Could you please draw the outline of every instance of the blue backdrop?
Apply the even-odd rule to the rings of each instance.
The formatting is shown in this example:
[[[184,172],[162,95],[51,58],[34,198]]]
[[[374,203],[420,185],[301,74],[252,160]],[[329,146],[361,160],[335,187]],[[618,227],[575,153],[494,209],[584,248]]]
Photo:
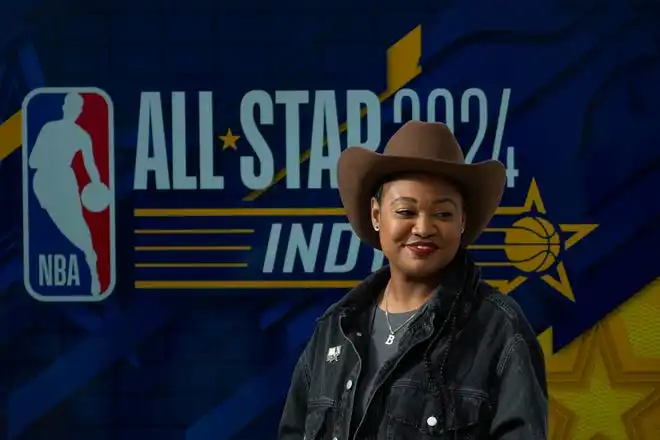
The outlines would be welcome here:
[[[489,159],[497,148],[513,174],[500,211],[474,250],[488,280],[519,300],[538,332],[553,328],[555,350],[567,345],[658,276],[660,153],[657,122],[660,98],[660,4],[652,0],[534,1],[336,1],[331,3],[191,0],[177,1],[35,0],[1,5],[0,23],[0,245],[0,420],[9,439],[274,439],[292,367],[312,329],[315,317],[370,271],[374,253],[362,248],[354,269],[342,274],[324,273],[323,264],[333,223],[344,223],[338,195],[325,174],[322,189],[306,189],[309,160],[301,164],[302,190],[286,189],[286,177],[265,192],[253,193],[241,183],[239,157],[254,157],[240,119],[241,101],[248,91],[309,90],[312,103],[301,106],[301,153],[310,148],[315,90],[336,91],[338,125],[346,121],[346,90],[365,89],[380,95],[383,141],[408,118],[428,119],[427,98],[438,88],[451,96],[455,131],[466,150],[483,134],[474,161]],[[22,100],[31,89],[43,87],[100,87],[114,102],[117,282],[114,294],[98,304],[41,303],[26,293],[23,278],[20,112]],[[147,190],[133,190],[142,92],[160,92],[170,163],[173,125],[182,123],[188,130],[188,174],[199,175],[198,91],[212,91],[216,173],[225,176],[224,190],[156,190],[152,175]],[[526,271],[508,259],[506,231],[517,219],[531,215],[547,218],[562,235],[562,249],[553,267],[542,273]],[[289,274],[281,269],[293,222],[310,238],[314,223],[320,224],[320,257],[310,273],[299,258]],[[286,166],[285,113],[281,104],[274,112],[274,124],[262,130],[273,154],[275,172]],[[281,242],[272,273],[262,272],[272,225],[282,223]],[[172,92],[186,92],[186,122],[172,121]],[[409,88],[419,99],[419,115],[401,91]],[[214,230],[222,227],[235,233],[180,233],[184,230]],[[233,148],[220,138],[229,130],[238,138]],[[436,104],[439,121],[448,118],[442,98]],[[220,260],[235,266],[204,266]],[[250,213],[255,207],[281,210]]]

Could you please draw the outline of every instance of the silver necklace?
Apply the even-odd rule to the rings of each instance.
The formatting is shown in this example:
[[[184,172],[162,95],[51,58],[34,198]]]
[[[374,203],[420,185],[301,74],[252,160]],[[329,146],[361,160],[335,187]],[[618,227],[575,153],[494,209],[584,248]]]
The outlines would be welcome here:
[[[387,301],[389,289],[387,289],[384,296],[385,310],[384,309],[387,325],[390,332],[385,342],[386,345],[392,345],[394,342],[396,337],[396,333],[405,327],[414,319],[417,314],[419,310],[418,309],[407,319],[398,327],[395,329],[392,328],[391,323],[389,318],[388,305],[388,301]]]

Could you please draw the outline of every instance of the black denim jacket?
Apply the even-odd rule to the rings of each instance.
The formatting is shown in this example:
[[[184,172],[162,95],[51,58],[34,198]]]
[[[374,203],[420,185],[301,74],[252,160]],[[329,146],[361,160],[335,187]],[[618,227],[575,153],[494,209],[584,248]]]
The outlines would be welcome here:
[[[516,302],[481,281],[477,269],[469,262],[469,268],[461,267],[453,272],[469,277],[464,295],[476,295],[475,307],[460,311],[466,315],[455,336],[446,364],[443,394],[450,400],[442,400],[437,392],[438,379],[428,375],[438,373],[441,356],[450,338],[447,323],[449,304],[459,285],[460,275],[440,289],[422,315],[412,323],[401,342],[398,355],[384,364],[375,378],[375,385],[363,421],[351,421],[363,354],[367,343],[367,310],[389,279],[389,267],[372,275],[329,309],[318,321],[313,336],[296,364],[279,429],[279,440],[346,440],[350,439],[399,440],[463,439],[538,440],[547,439],[547,393],[544,358],[535,334]],[[422,357],[430,343],[436,342],[430,350],[431,370]]]

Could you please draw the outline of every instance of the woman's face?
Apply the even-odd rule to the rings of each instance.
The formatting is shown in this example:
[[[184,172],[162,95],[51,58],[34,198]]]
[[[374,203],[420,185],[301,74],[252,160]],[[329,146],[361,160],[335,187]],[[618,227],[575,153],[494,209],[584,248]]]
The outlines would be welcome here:
[[[463,200],[459,191],[456,187],[440,177],[420,174],[407,176],[384,184],[381,192],[380,201],[373,199],[371,211],[373,224],[379,231],[382,250],[392,267],[408,277],[421,278],[434,275],[454,258],[460,245],[462,232],[464,225]]]

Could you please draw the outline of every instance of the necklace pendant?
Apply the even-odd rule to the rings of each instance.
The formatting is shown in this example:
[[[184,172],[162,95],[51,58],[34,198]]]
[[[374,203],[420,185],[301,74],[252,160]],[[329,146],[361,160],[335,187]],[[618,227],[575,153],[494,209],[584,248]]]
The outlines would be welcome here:
[[[395,339],[395,335],[392,333],[390,333],[390,334],[386,340],[385,343],[387,345],[392,345]]]

